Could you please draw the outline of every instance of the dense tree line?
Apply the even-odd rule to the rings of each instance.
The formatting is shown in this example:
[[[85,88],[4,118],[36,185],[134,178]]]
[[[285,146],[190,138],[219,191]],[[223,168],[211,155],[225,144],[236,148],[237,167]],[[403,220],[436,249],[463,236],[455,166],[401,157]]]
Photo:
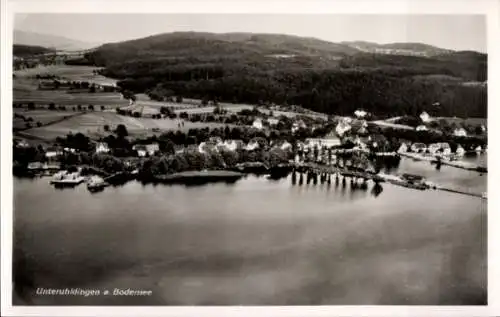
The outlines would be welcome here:
[[[262,102],[290,105],[298,104],[308,109],[329,114],[351,115],[356,109],[361,108],[378,115],[416,115],[425,110],[431,115],[440,116],[486,117],[487,105],[487,87],[477,86],[465,86],[460,83],[442,82],[438,80],[427,81],[408,76],[404,70],[394,69],[390,71],[378,69],[363,70],[343,69],[334,69],[318,70],[312,69],[280,70],[273,72],[260,72],[256,71],[240,72],[225,67],[223,74],[209,73],[209,79],[188,80],[190,70],[179,71],[183,76],[173,78],[169,69],[165,69],[160,74],[144,73],[132,67],[126,78],[118,83],[120,87],[137,93],[147,91],[154,99],[162,100],[174,94],[197,99],[215,99],[226,102],[234,102],[258,104]],[[111,68],[104,75],[116,76]]]
[[[18,44],[14,44],[13,47],[13,55],[16,56],[26,57],[27,56],[37,55],[49,53],[55,53],[55,50],[53,49],[48,48],[40,46],[24,45]]]

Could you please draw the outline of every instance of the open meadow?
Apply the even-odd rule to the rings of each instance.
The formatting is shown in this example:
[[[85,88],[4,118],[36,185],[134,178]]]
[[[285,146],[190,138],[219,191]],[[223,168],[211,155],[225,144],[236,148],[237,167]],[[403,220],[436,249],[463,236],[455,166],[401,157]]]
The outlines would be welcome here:
[[[90,66],[56,65],[49,65],[47,66],[39,66],[34,68],[30,68],[19,70],[14,71],[14,75],[18,78],[31,78],[37,75],[54,75],[64,80],[75,81],[85,81],[98,84],[103,84],[112,85],[116,84],[117,80],[93,73],[93,71],[98,69],[98,68]]]
[[[125,109],[129,107],[129,101],[117,92],[70,92],[62,89],[58,90],[39,90],[36,75],[54,75],[64,80],[93,82],[97,84],[115,84],[116,80],[92,73],[97,68],[85,66],[51,65],[16,71],[13,86],[13,104],[22,104],[22,108],[14,107],[14,112],[18,115],[13,118],[13,125],[15,129],[25,129],[16,134],[21,137],[43,140],[52,140],[59,136],[80,132],[95,138],[107,135],[120,124],[124,124],[131,135],[149,135],[169,130],[181,130],[186,131],[192,128],[208,128],[225,127],[227,124],[217,123],[191,122],[185,120],[184,125],[179,125],[179,119],[153,119],[149,117],[160,112],[160,108],[164,106],[172,108],[178,114],[185,112],[189,114],[202,113],[211,113],[216,109],[213,105],[201,106],[201,100],[185,98],[182,103],[153,101],[145,94],[137,94],[135,103],[133,107],[134,111],[142,111],[143,117],[138,118],[119,115],[114,111],[118,107]],[[247,104],[220,103],[220,105],[230,113],[237,113],[245,109],[251,110],[255,106]],[[277,116],[284,115],[290,117],[296,117],[297,113],[274,110],[272,115]],[[59,110],[55,111],[46,109],[53,102],[57,108],[63,105],[65,110]],[[84,113],[77,107],[81,105],[84,111],[91,104],[96,110]],[[36,110],[27,110],[26,105],[31,102],[35,103]],[[326,118],[324,114],[306,114],[310,116]],[[271,110],[260,108],[261,113],[271,114]],[[109,131],[105,131],[105,126],[109,126]]]
[[[225,127],[227,124],[218,123],[184,122],[184,126],[179,127],[180,120],[174,119],[163,119],[137,118],[119,115],[113,112],[107,112],[95,111],[73,116],[59,122],[40,127],[36,127],[23,131],[22,135],[29,136],[46,140],[52,140],[59,136],[64,136],[70,133],[83,133],[91,137],[96,138],[102,137],[111,133],[119,124],[123,124],[131,135],[148,135],[157,134],[163,131],[172,130],[179,130],[186,131],[192,128],[202,128],[207,127],[212,128]],[[46,110],[48,118],[54,112]],[[43,115],[42,114],[38,116],[32,116],[35,121]],[[60,115],[70,114],[66,112],[59,112]],[[105,126],[109,127],[108,131],[105,130]]]

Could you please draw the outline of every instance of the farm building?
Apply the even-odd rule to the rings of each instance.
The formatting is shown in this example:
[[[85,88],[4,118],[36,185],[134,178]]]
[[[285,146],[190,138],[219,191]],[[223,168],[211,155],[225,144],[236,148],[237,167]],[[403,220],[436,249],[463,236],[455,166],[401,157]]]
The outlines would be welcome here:
[[[428,130],[426,126],[424,125],[420,125],[416,127],[416,131],[426,131]]]

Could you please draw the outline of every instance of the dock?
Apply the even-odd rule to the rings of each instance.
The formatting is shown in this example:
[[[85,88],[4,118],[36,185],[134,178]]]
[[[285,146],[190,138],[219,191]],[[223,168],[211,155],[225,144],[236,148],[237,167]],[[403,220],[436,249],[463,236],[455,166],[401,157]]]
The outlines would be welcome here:
[[[373,181],[377,187],[380,183],[385,182],[398,186],[422,191],[431,189],[451,192],[486,199],[486,195],[472,192],[462,189],[448,187],[443,185],[434,184],[423,179],[416,181],[402,175],[403,176],[380,173],[377,174],[366,171],[358,171],[327,165],[322,165],[314,163],[293,163],[292,181],[295,185],[297,178],[296,174],[298,171],[299,177],[299,185],[303,184],[303,174],[305,173],[308,185],[312,180],[313,184],[317,184],[318,180],[318,175],[322,185],[325,181],[330,185],[332,174],[336,179],[336,183],[342,176],[342,183],[345,184],[347,178],[351,178],[351,184],[357,184],[359,180],[362,180],[362,187],[366,187],[369,180]]]
[[[462,189],[450,188],[439,185],[434,189],[438,190],[450,192],[459,194],[471,196],[480,198],[484,199],[488,199],[487,198],[485,193],[479,194],[481,193],[476,193],[468,191]]]
[[[417,153],[401,152],[403,153],[398,153],[402,156],[410,158],[421,161],[428,161],[434,164],[439,164],[448,166],[462,169],[472,171],[476,171],[482,173],[487,173],[487,167],[478,165],[472,163],[461,161],[454,161],[443,159],[436,159],[435,157],[427,156],[422,155]]]

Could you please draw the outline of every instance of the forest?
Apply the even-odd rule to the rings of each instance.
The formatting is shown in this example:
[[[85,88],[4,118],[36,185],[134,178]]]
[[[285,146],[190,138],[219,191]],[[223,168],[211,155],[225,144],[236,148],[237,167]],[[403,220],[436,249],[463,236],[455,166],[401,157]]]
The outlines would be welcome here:
[[[175,33],[150,37],[132,41],[104,45],[84,57],[91,64],[103,68],[100,74],[118,79],[120,88],[139,93],[146,92],[158,100],[179,95],[186,97],[239,103],[297,105],[319,112],[346,115],[361,107],[377,115],[415,115],[424,110],[435,116],[487,117],[487,91],[485,83],[487,79],[487,55],[475,52],[450,52],[427,57],[377,54],[359,52],[349,46],[305,38],[272,36],[264,37],[246,37],[234,35],[236,40],[195,33]]]

